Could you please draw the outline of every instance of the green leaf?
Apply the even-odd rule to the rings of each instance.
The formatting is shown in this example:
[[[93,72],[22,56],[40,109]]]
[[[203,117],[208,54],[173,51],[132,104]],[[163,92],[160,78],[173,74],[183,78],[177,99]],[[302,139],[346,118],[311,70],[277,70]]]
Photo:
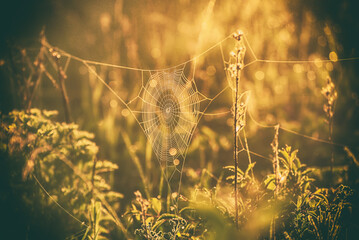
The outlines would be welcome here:
[[[124,195],[118,192],[112,191],[108,191],[110,192],[106,192],[105,195],[106,197],[116,199],[120,198],[121,200],[124,196]]]
[[[82,238],[82,240],[85,240],[87,237],[89,233],[91,227],[89,226],[88,226],[85,233]]]
[[[164,223],[168,220],[164,219],[159,219],[161,220],[157,220],[155,224],[152,226],[152,230],[155,231]]]
[[[227,169],[232,172],[235,172],[235,167],[233,166],[225,166],[224,169]],[[242,175],[244,175],[244,173],[238,166],[237,170],[237,174]]]
[[[165,219],[174,219],[172,218],[180,219],[184,219],[179,216],[174,214],[165,213],[161,215],[158,219],[158,220]]]
[[[273,189],[274,191],[276,187],[275,184],[275,178],[273,174],[272,175],[268,175],[268,177],[264,180],[265,186],[268,189],[273,191]]]
[[[193,211],[196,209],[192,207],[186,207],[182,208],[179,212],[179,214],[180,214],[186,211]]]
[[[244,175],[247,176],[250,170],[251,171],[253,169],[256,163],[257,162],[252,162],[254,163],[249,164],[246,170]]]
[[[155,198],[151,198],[151,202],[152,208],[156,213],[158,215],[160,214],[161,210],[161,201],[159,199]]]

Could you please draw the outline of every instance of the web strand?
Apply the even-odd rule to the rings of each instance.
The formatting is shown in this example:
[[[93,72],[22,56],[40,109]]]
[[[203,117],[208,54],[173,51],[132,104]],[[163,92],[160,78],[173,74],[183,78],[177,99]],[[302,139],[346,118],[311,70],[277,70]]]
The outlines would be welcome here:
[[[258,126],[264,128],[275,128],[278,124],[280,129],[286,132],[302,137],[318,142],[327,144],[332,145],[343,147],[347,147],[349,146],[339,143],[333,142],[326,140],[314,137],[307,135],[291,130],[287,128],[282,127],[281,124],[278,123],[273,125],[269,125],[258,122],[253,116],[249,110],[247,112],[249,116],[253,123],[254,123]]]
[[[121,65],[119,65],[108,63],[84,59],[71,54],[67,52],[66,51],[56,47],[56,48],[47,42],[44,42],[43,45],[50,49],[50,48],[54,49],[54,48],[58,51],[63,55],[73,59],[80,62],[89,64],[93,65],[97,65],[110,67],[115,68],[127,70],[138,71],[146,72],[159,71],[164,71],[174,69],[191,62],[201,57],[217,47],[218,46],[227,40],[231,38],[232,34],[231,32],[231,34],[221,40],[201,53],[194,57],[184,62],[171,67],[159,69],[148,69],[132,67]]]
[[[47,191],[39,181],[35,175],[33,173],[32,175],[33,177],[37,183],[47,196],[62,210],[66,213],[72,218],[78,222],[82,225],[87,226],[85,227],[89,227],[89,225],[88,225],[82,221],[77,218],[68,211],[57,202]]]

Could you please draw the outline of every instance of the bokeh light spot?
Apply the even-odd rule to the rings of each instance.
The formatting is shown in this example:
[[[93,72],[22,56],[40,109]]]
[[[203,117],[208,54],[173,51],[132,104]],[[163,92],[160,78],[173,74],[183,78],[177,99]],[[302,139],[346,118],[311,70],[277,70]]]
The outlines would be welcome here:
[[[155,47],[155,49],[154,47],[151,51],[151,56],[155,59],[157,59],[161,57],[161,53],[160,49]]]
[[[126,108],[122,110],[121,113],[123,117],[125,117],[129,116],[130,113],[128,109],[126,109]]]
[[[101,30],[105,33],[109,31],[111,22],[111,17],[109,13],[103,13],[102,15],[101,13],[100,20]]]
[[[314,71],[308,71],[307,73],[307,77],[310,81],[314,81],[316,79],[316,75]]]
[[[336,62],[338,61],[338,57],[336,52],[332,51],[331,53],[330,51],[329,58],[331,61]]]
[[[257,71],[255,74],[256,79],[261,80],[263,80],[265,76],[265,73],[262,71]]]
[[[157,85],[157,81],[155,80],[151,80],[150,83],[150,87],[155,88]]]
[[[315,59],[314,62],[316,66],[316,67],[321,68],[323,65],[322,61],[319,59]]]
[[[110,101],[110,105],[112,108],[116,108],[118,106],[118,102],[117,101],[113,99],[113,100]]]
[[[212,76],[214,76],[216,72],[216,68],[212,65],[211,65],[207,67],[206,71],[207,75]]]
[[[170,148],[169,150],[169,154],[172,156],[176,155],[177,153],[177,149],[175,148]]]
[[[329,63],[326,63],[326,69],[329,71],[333,71],[334,68],[332,63],[331,62],[327,62]]]
[[[294,64],[293,67],[293,71],[296,73],[302,73],[304,69],[303,70],[303,65],[301,64]]]

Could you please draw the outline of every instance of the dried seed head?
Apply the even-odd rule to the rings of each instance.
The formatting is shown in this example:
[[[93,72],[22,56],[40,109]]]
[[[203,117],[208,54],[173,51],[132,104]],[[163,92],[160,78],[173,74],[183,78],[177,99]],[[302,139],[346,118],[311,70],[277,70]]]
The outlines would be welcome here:
[[[321,91],[322,94],[325,98],[326,99],[326,103],[324,104],[323,109],[329,119],[333,117],[334,113],[334,104],[337,98],[337,93],[335,89],[335,86],[330,77],[328,77],[326,86],[323,87]]]
[[[242,36],[243,36],[243,35],[242,31],[239,30],[233,34],[233,38],[237,40],[238,41],[240,41]]]

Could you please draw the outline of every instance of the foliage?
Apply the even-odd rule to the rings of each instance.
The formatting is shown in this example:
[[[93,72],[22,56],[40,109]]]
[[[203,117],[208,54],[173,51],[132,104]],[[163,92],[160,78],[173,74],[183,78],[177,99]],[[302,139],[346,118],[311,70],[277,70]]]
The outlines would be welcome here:
[[[248,173],[253,166],[249,165],[246,171],[238,170],[237,174],[239,181],[240,191],[240,197],[239,202],[241,207],[240,216],[242,220],[240,223],[240,229],[245,230],[248,224],[255,224],[250,222],[251,216],[255,216],[258,211],[265,212],[260,206],[266,205],[270,212],[265,227],[269,229],[269,223],[275,219],[276,223],[276,236],[282,239],[343,239],[343,230],[348,228],[350,224],[342,220],[344,213],[348,215],[353,200],[353,191],[350,187],[342,185],[335,189],[321,188],[316,188],[313,183],[315,179],[310,177],[311,169],[302,164],[297,155],[298,150],[292,151],[291,147],[287,146],[280,151],[281,157],[279,158],[281,163],[280,177],[280,181],[278,185],[275,184],[275,174],[267,175],[262,184],[257,184],[259,188],[254,197],[243,194],[249,192],[248,185],[254,186],[257,182],[252,179]],[[227,179],[233,181],[234,176],[230,175]],[[233,166],[225,167],[233,172]],[[264,232],[260,225],[257,231]],[[255,202],[255,198],[260,200]]]
[[[301,163],[298,157],[298,151],[287,146],[279,151],[280,168],[279,172],[280,180],[277,186],[274,173],[267,175],[262,182],[252,175],[255,163],[249,164],[245,171],[238,169],[237,173],[239,198],[238,203],[240,212],[239,217],[240,232],[234,231],[234,216],[233,197],[227,187],[219,182],[212,190],[197,186],[189,200],[181,195],[173,198],[179,200],[179,206],[162,198],[144,198],[139,191],[135,192],[135,198],[123,219],[128,230],[133,233],[136,239],[218,239],[218,235],[225,239],[240,237],[251,239],[262,238],[267,235],[274,218],[276,222],[276,234],[277,238],[296,239],[341,239],[343,232],[351,225],[342,217],[350,213],[353,191],[348,187],[342,185],[335,189],[316,188],[311,173],[312,169]],[[97,160],[98,147],[91,140],[95,137],[90,133],[78,130],[78,125],[53,122],[56,111],[42,111],[32,108],[28,113],[21,111],[13,111],[7,116],[3,114],[1,122],[1,149],[11,155],[11,161],[16,161],[22,168],[21,176],[23,180],[36,178],[45,183],[46,188],[54,199],[80,219],[89,224],[86,231],[81,235],[81,239],[106,239],[106,235],[115,230],[112,208],[122,195],[111,190],[111,186],[107,183],[105,175],[117,169],[117,165],[104,160]],[[230,184],[234,183],[234,166],[228,166],[224,168],[231,173],[226,179]],[[45,205],[51,204],[50,199],[44,198],[39,200]],[[264,219],[259,222],[254,221],[260,214]],[[35,201],[26,196],[29,202]]]
[[[74,124],[57,123],[51,119],[58,113],[55,111],[41,111],[38,109],[31,109],[28,113],[14,110],[8,115],[3,115],[1,119],[1,150],[7,152],[10,157],[9,161],[13,161],[22,168],[22,180],[31,179],[34,183],[34,178],[38,181],[37,179],[45,185],[47,190],[51,193],[51,197],[61,203],[62,207],[69,210],[73,214],[87,223],[92,223],[97,228],[91,228],[95,235],[92,239],[104,239],[99,236],[109,231],[103,225],[99,224],[100,219],[108,222],[111,218],[109,213],[110,209],[107,209],[101,206],[101,202],[107,203],[113,203],[122,198],[122,194],[111,190],[111,186],[107,182],[108,175],[119,167],[109,161],[97,159],[98,148],[93,141],[94,135],[85,131],[78,130],[78,126]],[[44,205],[52,204],[50,200],[46,197],[41,200]],[[27,196],[28,205],[32,202],[31,196]],[[18,175],[15,175],[13,181],[18,180]],[[101,211],[103,216],[99,217]]]
[[[128,227],[134,230],[137,239],[219,239],[233,239],[237,234],[232,224],[230,218],[226,217],[220,209],[219,205],[214,196],[204,189],[202,197],[197,196],[195,199],[186,199],[184,196],[180,196],[182,208],[176,212],[176,206],[171,204],[170,211],[166,211],[164,207],[166,204],[163,199],[153,198],[149,200],[145,199],[139,191],[135,192],[136,198],[133,202],[130,210],[125,214],[128,221]]]
[[[347,186],[340,185],[337,189],[319,189],[313,193],[311,193],[309,197],[304,199],[298,199],[297,204],[297,208],[295,212],[297,215],[295,224],[292,229],[292,239],[337,239],[343,239],[345,235],[343,230],[349,226],[350,224],[344,221],[343,216],[349,213],[353,195],[353,191]]]

